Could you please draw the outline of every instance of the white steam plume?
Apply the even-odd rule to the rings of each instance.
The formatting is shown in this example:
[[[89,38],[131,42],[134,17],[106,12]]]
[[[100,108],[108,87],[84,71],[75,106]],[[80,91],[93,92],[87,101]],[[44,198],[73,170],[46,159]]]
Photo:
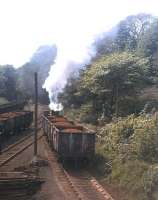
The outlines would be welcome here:
[[[50,108],[54,110],[60,110],[63,108],[61,104],[59,102],[58,104],[58,99],[57,97],[59,93],[63,90],[67,82],[68,77],[74,72],[78,70],[86,64],[90,62],[91,58],[95,55],[95,50],[91,45],[93,41],[92,39],[92,41],[88,43],[89,42],[84,41],[84,45],[82,44],[78,44],[77,42],[71,46],[70,47],[71,43],[69,44],[69,48],[64,47],[62,45],[61,48],[58,44],[58,52],[57,57],[55,61],[55,64],[51,66],[51,71],[50,69],[49,75],[45,81],[44,85],[43,86],[49,94],[50,104]],[[68,52],[69,49],[71,50]]]

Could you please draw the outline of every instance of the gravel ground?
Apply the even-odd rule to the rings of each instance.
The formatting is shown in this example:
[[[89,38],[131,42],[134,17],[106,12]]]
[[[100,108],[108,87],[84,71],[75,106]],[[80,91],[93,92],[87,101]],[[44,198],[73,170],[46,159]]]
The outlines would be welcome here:
[[[45,178],[46,180],[46,181],[42,186],[40,191],[32,198],[29,200],[65,200],[67,199],[59,185],[56,180],[53,173],[52,169],[48,166],[42,167],[40,169],[40,176]],[[46,156],[44,145],[42,141],[42,139],[39,143],[40,148],[39,149],[39,154],[42,158],[47,159]]]
[[[62,189],[59,184],[54,177],[54,175],[52,170],[49,166],[40,167],[39,171],[39,175],[45,179],[45,183],[42,184],[41,189],[31,198],[26,200],[68,200]],[[27,166],[33,159],[33,146],[31,146],[19,155],[15,159],[11,161],[6,165],[5,166],[0,168],[0,171],[12,171],[16,168],[20,166]],[[43,141],[42,138],[38,143],[38,154],[40,158],[47,159]]]

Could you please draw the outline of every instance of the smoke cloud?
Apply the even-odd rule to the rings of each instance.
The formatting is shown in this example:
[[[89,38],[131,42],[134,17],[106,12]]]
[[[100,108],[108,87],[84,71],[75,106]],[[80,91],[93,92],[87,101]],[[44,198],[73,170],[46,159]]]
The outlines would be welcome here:
[[[88,64],[91,60],[91,58],[95,56],[95,50],[92,44],[93,43],[93,39],[90,41],[84,41],[84,43],[80,44],[74,41],[75,42],[71,47],[71,42],[68,46],[68,48],[62,46],[58,46],[58,51],[56,60],[54,65],[52,65],[50,70],[49,75],[45,81],[43,88],[45,88],[49,95],[50,103],[50,108],[54,110],[60,110],[64,107],[58,102],[58,94],[63,91],[64,88],[70,75],[77,71],[81,68],[86,64]],[[80,38],[76,38],[77,41]]]

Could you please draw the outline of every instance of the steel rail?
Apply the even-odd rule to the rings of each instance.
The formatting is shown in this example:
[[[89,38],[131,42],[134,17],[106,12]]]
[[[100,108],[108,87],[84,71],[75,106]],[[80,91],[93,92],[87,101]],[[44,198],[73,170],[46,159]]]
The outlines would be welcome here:
[[[75,177],[72,172],[65,169],[64,169],[62,165],[58,163],[57,154],[49,148],[46,138],[44,138],[44,143],[46,151],[46,153],[50,166],[54,172],[55,176],[59,183],[59,185],[62,185],[65,190],[66,195],[71,196],[74,194],[75,195],[77,200],[88,200],[88,199],[92,200],[96,199],[101,200],[114,200],[112,196],[105,190],[91,174],[85,170],[84,171],[85,175],[84,176],[79,172],[78,172]]]
[[[30,135],[26,137],[14,144],[9,147],[5,150],[5,152],[0,155],[0,167],[4,166],[7,163],[12,160],[16,157],[21,153],[24,151],[34,143],[33,138],[33,134]],[[43,136],[43,134],[39,136],[38,139],[39,141]]]

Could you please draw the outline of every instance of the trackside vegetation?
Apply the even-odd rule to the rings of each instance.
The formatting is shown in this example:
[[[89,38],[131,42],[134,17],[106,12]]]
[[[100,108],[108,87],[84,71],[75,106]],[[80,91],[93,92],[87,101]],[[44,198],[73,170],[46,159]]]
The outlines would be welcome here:
[[[100,165],[105,165],[97,169],[101,169],[100,173],[110,182],[116,183],[123,188],[124,188],[131,193],[135,193],[138,199],[158,199],[158,193],[157,189],[158,179],[158,119],[158,113],[153,114],[155,115],[150,116],[143,114],[137,117],[133,115],[131,115],[125,118],[120,118],[116,120],[101,128],[98,132],[98,138],[97,151],[99,155],[105,158],[105,162]]]

